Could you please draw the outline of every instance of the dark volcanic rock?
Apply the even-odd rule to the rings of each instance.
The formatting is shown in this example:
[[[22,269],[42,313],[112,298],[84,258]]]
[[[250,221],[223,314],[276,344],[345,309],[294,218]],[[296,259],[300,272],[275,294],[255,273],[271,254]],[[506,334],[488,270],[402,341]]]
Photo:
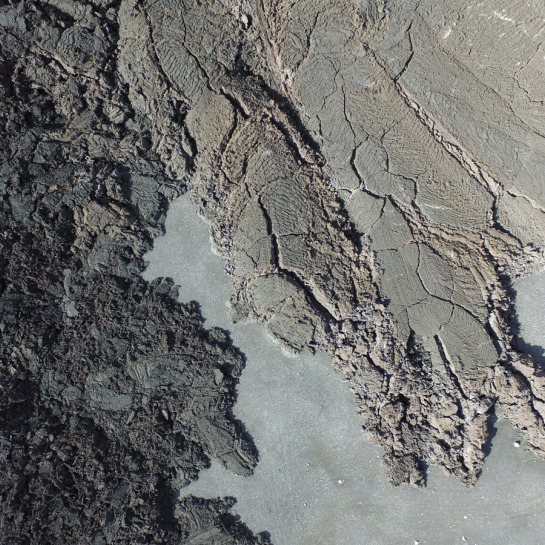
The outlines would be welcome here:
[[[241,475],[251,473],[257,461],[256,449],[240,424],[231,415],[237,381],[244,364],[244,356],[232,346],[226,333],[218,329],[206,330],[197,307],[176,302],[177,289],[168,279],[148,284],[139,277],[145,265],[142,256],[162,229],[169,200],[185,191],[185,181],[162,161],[152,147],[152,120],[134,113],[117,73],[118,7],[115,3],[28,2],[0,7],[1,79],[1,263],[0,329],[1,333],[0,402],[1,542],[6,544],[79,543],[212,543],[262,543],[230,515],[231,502],[186,500],[178,505],[176,490],[194,478],[213,456]],[[190,171],[190,154],[179,163],[180,172]],[[183,135],[169,148],[173,156],[182,144]]]

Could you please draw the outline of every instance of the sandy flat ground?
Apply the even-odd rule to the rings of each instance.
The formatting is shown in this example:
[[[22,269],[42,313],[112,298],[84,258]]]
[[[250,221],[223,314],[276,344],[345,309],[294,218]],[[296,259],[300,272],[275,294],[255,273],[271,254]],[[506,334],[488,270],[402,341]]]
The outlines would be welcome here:
[[[253,476],[244,478],[227,471],[213,459],[211,468],[180,494],[205,497],[232,496],[237,498],[236,511],[253,531],[269,531],[275,544],[381,545],[420,544],[447,545],[462,543],[481,545],[541,544],[545,529],[545,500],[542,493],[545,476],[545,463],[524,450],[524,443],[516,432],[500,418],[482,476],[475,487],[467,488],[435,467],[430,468],[428,487],[423,490],[389,486],[381,461],[381,449],[370,444],[360,426],[352,394],[342,376],[334,372],[326,355],[287,356],[257,324],[232,324],[228,318],[229,279],[224,275],[221,258],[211,251],[208,226],[198,217],[188,195],[173,203],[168,217],[166,236],[157,240],[154,251],[146,256],[150,263],[145,277],[170,276],[181,286],[179,300],[199,302],[208,327],[219,326],[229,330],[235,343],[247,356],[248,362],[240,382],[235,416],[243,421],[259,449],[260,462]],[[530,281],[519,283],[519,297],[537,288]],[[535,324],[540,313],[535,308],[530,316]],[[527,342],[536,343],[537,336]]]

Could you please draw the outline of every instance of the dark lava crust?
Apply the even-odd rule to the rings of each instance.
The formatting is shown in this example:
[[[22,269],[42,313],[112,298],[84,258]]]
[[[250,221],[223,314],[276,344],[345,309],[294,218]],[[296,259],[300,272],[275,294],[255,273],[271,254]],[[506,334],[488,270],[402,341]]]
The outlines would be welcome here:
[[[0,542],[5,545],[54,544],[264,543],[266,538],[253,536],[230,512],[234,500],[208,501],[189,498],[177,503],[177,489],[195,478],[214,456],[239,473],[250,474],[258,456],[242,425],[231,416],[236,386],[245,359],[221,329],[205,330],[197,305],[176,302],[176,287],[167,279],[148,284],[139,277],[145,266],[142,255],[151,248],[153,238],[162,232],[168,201],[185,191],[184,174],[174,173],[150,148],[150,120],[134,113],[127,99],[125,86],[116,75],[119,2],[49,2],[1,3],[0,20],[1,177],[0,182],[0,325],[1,351],[0,382]],[[173,119],[184,117],[183,106],[173,104]],[[180,167],[191,170],[191,156],[186,153]]]

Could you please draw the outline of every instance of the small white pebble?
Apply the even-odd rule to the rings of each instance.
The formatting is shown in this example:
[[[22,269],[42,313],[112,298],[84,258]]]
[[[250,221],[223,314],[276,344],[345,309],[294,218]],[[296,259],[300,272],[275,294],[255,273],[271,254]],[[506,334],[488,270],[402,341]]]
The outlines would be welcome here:
[[[339,479],[338,482],[338,484],[343,484],[344,483],[344,479]]]
[[[419,545],[420,541],[418,540],[414,540],[414,545]]]
[[[467,538],[464,536],[462,536],[462,541],[467,542]]]
[[[521,441],[518,440],[514,442],[514,447],[519,448],[521,445]]]
[[[469,517],[466,515],[465,514],[463,518],[466,519]]]

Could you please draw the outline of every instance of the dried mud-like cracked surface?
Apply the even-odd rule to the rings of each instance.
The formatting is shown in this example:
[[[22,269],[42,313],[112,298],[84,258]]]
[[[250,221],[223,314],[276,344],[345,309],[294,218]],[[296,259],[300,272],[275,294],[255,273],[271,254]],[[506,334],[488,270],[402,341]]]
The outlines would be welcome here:
[[[545,22],[540,2],[322,1],[123,0],[78,2],[54,0],[45,2],[3,2],[0,7],[1,181],[1,402],[2,531],[9,543],[168,543],[173,542],[260,543],[268,537],[252,535],[230,512],[230,501],[173,500],[175,489],[188,483],[215,457],[238,473],[251,473],[259,457],[242,424],[232,417],[236,383],[245,359],[221,329],[206,330],[196,306],[177,303],[172,281],[142,281],[143,256],[163,229],[169,201],[188,190],[206,218],[234,283],[232,320],[257,319],[291,351],[324,349],[351,382],[364,428],[382,448],[392,483],[423,485],[426,464],[434,463],[471,485],[482,470],[489,418],[497,410],[524,432],[537,455],[545,455],[545,373],[533,360],[516,351],[512,282],[543,263],[545,236]]]

